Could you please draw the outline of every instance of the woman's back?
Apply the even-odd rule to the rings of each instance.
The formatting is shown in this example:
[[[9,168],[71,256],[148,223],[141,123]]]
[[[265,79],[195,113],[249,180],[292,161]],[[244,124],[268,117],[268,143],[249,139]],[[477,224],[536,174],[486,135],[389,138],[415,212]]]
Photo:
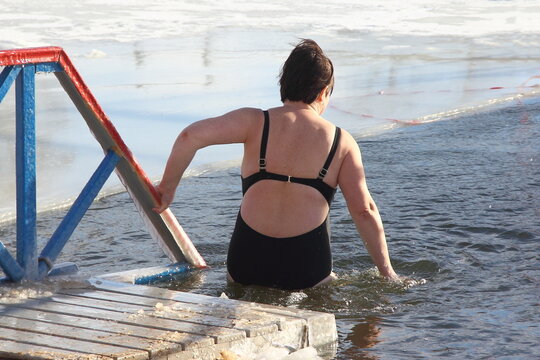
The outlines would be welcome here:
[[[154,211],[163,212],[173,200],[175,191],[184,172],[199,149],[216,144],[244,143],[242,171],[244,197],[229,245],[227,264],[229,278],[242,284],[250,284],[290,289],[301,289],[315,286],[332,278],[332,264],[328,216],[330,203],[338,183],[356,226],[381,274],[390,278],[396,277],[389,259],[383,227],[378,210],[367,188],[360,151],[353,137],[320,117],[328,105],[334,84],[333,65],[313,40],[302,40],[293,50],[284,64],[280,76],[280,93],[283,106],[271,109],[267,113],[251,108],[238,109],[220,116],[199,121],[182,130],[174,144],[158,191],[161,196],[161,203]]]
[[[269,125],[266,152],[266,171],[273,173],[300,178],[316,179],[329,155],[336,133],[336,127],[325,120],[311,108],[305,104],[289,103],[282,107],[271,109],[269,113]],[[322,224],[328,215],[329,205],[324,196],[314,187],[293,182],[269,180],[265,180],[254,183],[245,194],[240,212],[247,224],[255,230],[268,236],[281,238],[299,235],[307,232]],[[241,176],[245,179],[259,171],[259,162],[261,143],[263,136],[263,113],[259,111],[254,113],[253,125],[246,142]],[[339,145],[323,181],[334,189],[337,185],[337,177],[342,159]]]

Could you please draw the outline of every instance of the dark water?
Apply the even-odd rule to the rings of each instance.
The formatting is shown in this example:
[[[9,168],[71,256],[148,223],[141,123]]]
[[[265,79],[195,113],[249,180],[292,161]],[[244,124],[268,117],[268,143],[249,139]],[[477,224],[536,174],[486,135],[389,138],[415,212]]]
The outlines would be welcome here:
[[[173,210],[212,269],[195,273],[173,283],[161,285],[174,289],[218,296],[223,292],[231,298],[332,312],[336,315],[339,334],[338,359],[540,359],[540,258],[540,100],[534,99],[487,111],[428,124],[405,127],[374,137],[360,139],[370,189],[382,213],[392,258],[397,272],[409,279],[400,284],[391,284],[378,277],[349,217],[342,197],[339,193],[332,207],[332,244],[335,271],[341,279],[326,286],[301,292],[291,292],[226,284],[225,263],[228,241],[241,198],[239,172],[237,168],[211,172],[182,181]],[[64,251],[63,260],[75,261],[86,276],[168,263],[159,249],[148,237],[132,203],[125,193],[100,200],[93,205]],[[50,234],[63,213],[41,216],[39,232],[44,239]],[[13,228],[8,226],[0,230],[3,239],[13,239]]]

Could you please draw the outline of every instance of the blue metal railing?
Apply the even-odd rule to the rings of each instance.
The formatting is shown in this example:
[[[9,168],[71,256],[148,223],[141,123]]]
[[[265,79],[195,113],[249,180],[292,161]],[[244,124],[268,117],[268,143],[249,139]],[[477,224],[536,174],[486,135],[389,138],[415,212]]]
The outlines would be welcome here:
[[[0,50],[0,66],[5,66],[0,75],[0,104],[14,82],[16,89],[16,130],[17,220],[16,261],[7,249],[0,241],[0,265],[7,277],[0,280],[19,281],[23,279],[38,280],[48,275],[76,270],[76,264],[53,265],[55,260],[98,193],[114,169],[129,192],[151,235],[161,246],[174,264],[175,273],[180,269],[203,268],[207,265],[169,209],[158,215],[153,209],[160,201],[160,196],[109,119],[105,114],[64,51],[57,47],[8,50]],[[105,157],[40,254],[37,256],[36,213],[35,73],[44,72],[54,73],[63,87],[86,122],[90,130],[105,152]],[[158,274],[162,274],[164,270],[157,270]],[[143,271],[145,277],[150,275]]]
[[[11,255],[7,248],[0,241],[0,266],[6,275],[8,280],[15,282],[25,279],[30,280],[40,280],[49,274],[53,269],[55,261],[71,235],[114,169],[120,158],[118,154],[112,149],[108,150],[105,157],[76,200],[38,257],[37,252],[37,241],[36,222],[37,218],[36,203],[36,150],[35,127],[35,72],[58,72],[64,69],[57,63],[45,62],[36,64],[6,66],[0,74],[0,103],[14,82],[15,84],[16,122],[16,195],[17,201],[16,210],[17,214],[16,261]],[[76,266],[67,263],[66,268],[76,270]],[[63,272],[57,268],[57,272]]]

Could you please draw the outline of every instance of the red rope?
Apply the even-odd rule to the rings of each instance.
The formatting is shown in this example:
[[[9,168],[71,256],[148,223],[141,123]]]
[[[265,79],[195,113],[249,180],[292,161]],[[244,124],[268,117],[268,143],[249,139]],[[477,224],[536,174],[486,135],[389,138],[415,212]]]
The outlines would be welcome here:
[[[364,118],[383,120],[405,125],[417,125],[423,123],[418,120],[403,120],[399,119],[378,117],[371,114],[358,114],[358,113],[342,109],[331,103],[330,102],[329,107],[343,113]],[[540,84],[527,85],[532,79],[540,79],[540,75],[533,75],[517,87],[512,87],[494,86],[487,88],[481,88],[464,90],[467,92],[480,91],[492,90],[515,89],[519,93],[524,93],[526,88],[540,88]],[[448,93],[453,91],[443,89],[441,90],[432,91],[422,90],[417,90],[409,92],[393,93],[388,93],[382,90],[376,93],[364,94],[366,95],[342,97],[341,99],[356,98],[375,96],[402,96],[406,94],[416,94],[431,93],[435,92],[440,93]],[[517,98],[518,104],[521,104],[521,99]]]

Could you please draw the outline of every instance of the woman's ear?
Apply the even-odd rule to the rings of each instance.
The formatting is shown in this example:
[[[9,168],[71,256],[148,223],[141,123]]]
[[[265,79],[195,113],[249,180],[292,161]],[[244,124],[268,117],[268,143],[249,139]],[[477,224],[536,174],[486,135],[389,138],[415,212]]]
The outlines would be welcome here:
[[[325,97],[329,97],[330,95],[330,90],[329,86],[325,86],[320,92],[317,97],[316,101],[317,101],[321,102],[325,100]]]
[[[314,102],[316,107],[317,108],[320,115],[324,112],[328,104],[330,95],[330,90],[328,85],[321,90],[316,99]]]

